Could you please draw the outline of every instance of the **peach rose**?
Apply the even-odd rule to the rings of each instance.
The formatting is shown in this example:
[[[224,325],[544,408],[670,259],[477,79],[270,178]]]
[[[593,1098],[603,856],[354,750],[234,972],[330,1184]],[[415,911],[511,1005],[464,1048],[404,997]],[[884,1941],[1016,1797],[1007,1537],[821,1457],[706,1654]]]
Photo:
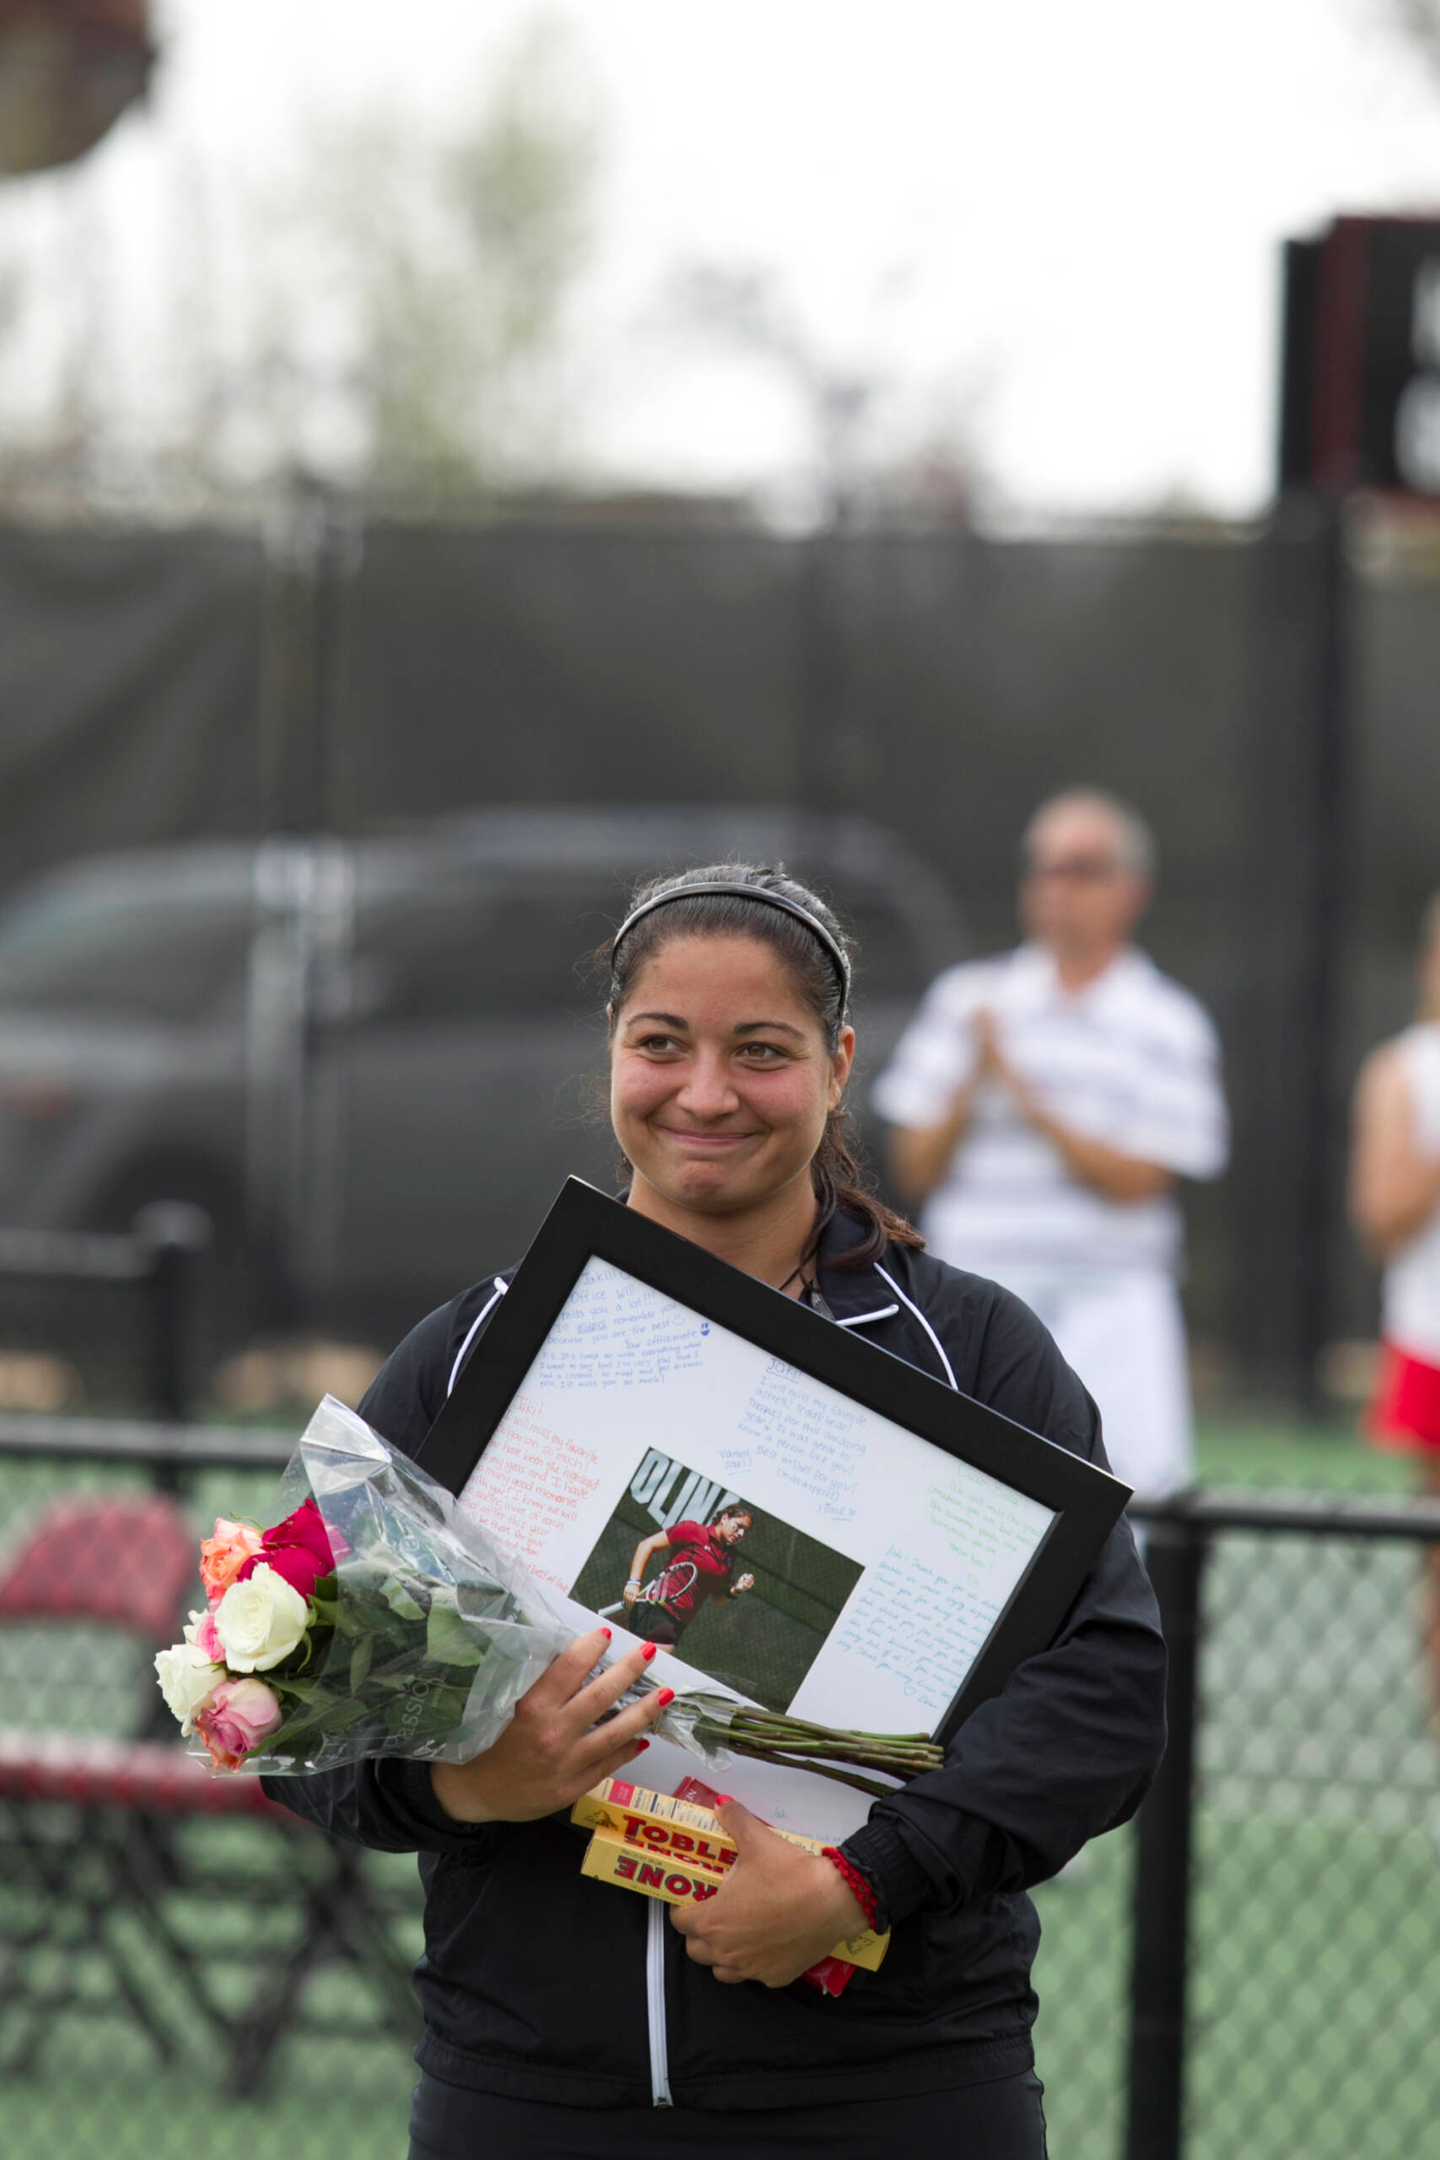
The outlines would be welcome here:
[[[237,1577],[248,1561],[263,1550],[263,1540],[260,1533],[249,1525],[217,1517],[214,1537],[201,1542],[201,1578],[212,1608]]]

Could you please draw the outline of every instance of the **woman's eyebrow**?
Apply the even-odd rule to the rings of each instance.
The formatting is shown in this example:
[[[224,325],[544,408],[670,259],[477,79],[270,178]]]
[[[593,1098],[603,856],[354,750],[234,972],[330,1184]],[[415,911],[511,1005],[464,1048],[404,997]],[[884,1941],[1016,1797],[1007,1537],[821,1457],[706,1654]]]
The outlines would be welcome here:
[[[747,1035],[765,1029],[788,1033],[802,1039],[804,1030],[789,1023],[776,1019],[757,1019],[737,1024],[732,1033],[737,1036]],[[656,1011],[646,1011],[627,1016],[626,1027],[642,1023],[655,1023],[682,1030],[687,1029],[691,1024],[681,1016],[671,1013]]]

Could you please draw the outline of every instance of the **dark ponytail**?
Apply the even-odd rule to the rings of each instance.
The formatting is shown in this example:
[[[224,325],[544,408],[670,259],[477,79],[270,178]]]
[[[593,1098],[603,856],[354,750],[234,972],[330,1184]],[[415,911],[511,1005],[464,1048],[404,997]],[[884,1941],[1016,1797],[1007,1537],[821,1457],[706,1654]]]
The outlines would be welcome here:
[[[855,944],[825,902],[776,866],[731,863],[701,867],[648,880],[632,894],[629,916],[665,895],[665,903],[641,914],[596,955],[609,972],[608,1002],[612,1027],[642,968],[665,946],[677,938],[700,936],[746,937],[769,946],[785,964],[805,1002],[821,1024],[829,1050],[835,1051],[848,1015],[849,963]],[[870,1174],[859,1161],[854,1123],[843,1103],[830,1112],[810,1168],[819,1209],[815,1234],[805,1258],[811,1258],[828,1223],[839,1211],[863,1224],[865,1237],[829,1263],[838,1267],[869,1265],[881,1258],[888,1242],[918,1248],[925,1242],[911,1224],[877,1197]],[[824,937],[802,919],[808,914],[823,926]],[[740,886],[772,898],[749,898]],[[622,1175],[629,1176],[632,1166],[622,1157]],[[727,887],[688,893],[689,887]]]

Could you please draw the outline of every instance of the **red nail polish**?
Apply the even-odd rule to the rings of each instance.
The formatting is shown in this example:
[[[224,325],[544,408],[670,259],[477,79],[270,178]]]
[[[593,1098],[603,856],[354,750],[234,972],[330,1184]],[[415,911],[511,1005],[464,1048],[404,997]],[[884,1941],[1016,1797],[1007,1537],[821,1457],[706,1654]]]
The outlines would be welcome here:
[[[653,1658],[657,1650],[657,1645],[652,1641],[646,1643],[642,1651],[642,1661],[647,1662]]]
[[[667,1687],[660,1690],[657,1700],[662,1707],[666,1706],[675,1699],[675,1690]]]
[[[714,1805],[719,1806],[734,1804],[733,1797],[727,1794],[716,1794]]]
[[[609,1641],[612,1639],[612,1631],[607,1627],[603,1627],[600,1631],[606,1640]]]
[[[650,1743],[648,1739],[641,1738],[636,1743],[636,1748],[637,1752],[642,1752],[648,1749]]]

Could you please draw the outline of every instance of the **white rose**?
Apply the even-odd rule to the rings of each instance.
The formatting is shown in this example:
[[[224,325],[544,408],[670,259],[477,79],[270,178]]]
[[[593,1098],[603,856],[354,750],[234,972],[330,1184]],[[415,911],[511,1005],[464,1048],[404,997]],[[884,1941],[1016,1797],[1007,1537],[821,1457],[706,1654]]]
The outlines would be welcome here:
[[[229,1587],[214,1612],[215,1627],[230,1671],[244,1674],[272,1669],[295,1649],[304,1635],[308,1617],[307,1600],[267,1563],[259,1563],[249,1577]]]
[[[185,1737],[192,1733],[194,1715],[204,1707],[213,1691],[227,1676],[225,1668],[212,1662],[193,1643],[186,1641],[158,1653],[154,1661],[160,1687],[167,1705],[180,1724]]]

